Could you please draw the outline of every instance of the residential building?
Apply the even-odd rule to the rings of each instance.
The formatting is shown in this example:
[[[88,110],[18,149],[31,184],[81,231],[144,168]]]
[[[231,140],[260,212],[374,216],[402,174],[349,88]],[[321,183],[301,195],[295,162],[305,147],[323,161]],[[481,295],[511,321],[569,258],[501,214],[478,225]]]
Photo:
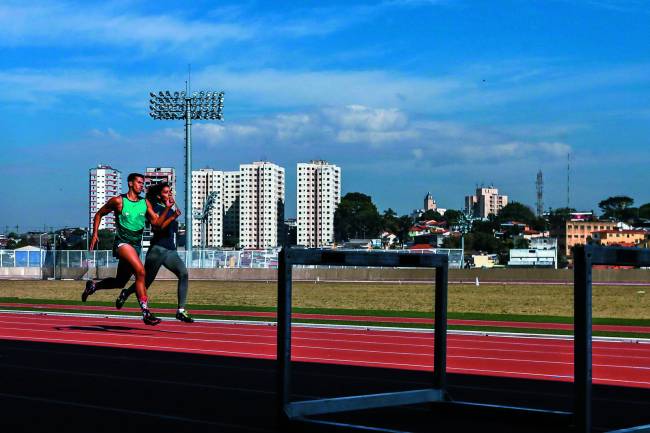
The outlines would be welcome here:
[[[529,240],[530,243],[529,248],[521,249],[511,249],[509,253],[509,259],[508,266],[515,267],[550,267],[557,268],[557,247],[558,245],[557,238],[543,237],[534,237]]]
[[[283,236],[284,207],[285,199],[285,169],[273,163],[257,161],[250,164],[240,164],[240,201],[239,205],[240,213],[240,247],[245,248],[260,249],[275,247],[281,244]]]
[[[539,249],[531,248],[529,249],[510,249],[509,256],[508,267],[534,267],[557,268],[556,249]]]
[[[334,215],[341,198],[341,168],[322,160],[314,160],[308,163],[297,163],[297,176],[297,244],[309,247],[319,247],[332,245],[334,241]]]
[[[491,214],[497,215],[501,209],[508,204],[508,196],[499,194],[498,189],[492,186],[477,188],[475,195],[467,196],[465,198],[465,212],[470,214],[475,217],[482,218],[487,218]]]
[[[593,232],[592,237],[594,242],[605,246],[609,245],[626,246],[637,246],[645,241],[648,236],[648,232],[641,230],[630,230],[607,229],[603,230],[600,230]]]
[[[571,257],[571,249],[576,245],[583,245],[593,238],[593,233],[597,231],[608,230],[613,230],[617,227],[617,223],[611,221],[585,220],[581,219],[579,220],[569,220],[565,222],[563,233],[559,234],[558,239],[560,244],[560,248],[563,248],[567,257]]]
[[[120,171],[108,165],[100,164],[97,167],[89,169],[89,222],[88,227],[93,231],[93,222],[95,215],[104,204],[110,199],[120,194],[122,188]],[[103,217],[98,229],[109,229],[113,230],[116,228],[113,212]]]
[[[207,200],[213,192],[214,193],[211,201],[211,205],[204,220],[192,217],[192,245],[196,248],[207,247],[221,247],[223,243],[223,199],[224,193],[223,188],[224,172],[206,168],[192,171],[192,208],[193,212],[203,212]]]
[[[175,169],[172,167],[147,167],[144,173],[144,187],[146,192],[150,186],[163,182],[167,182],[170,186],[171,189],[174,194],[176,193],[176,178]]]

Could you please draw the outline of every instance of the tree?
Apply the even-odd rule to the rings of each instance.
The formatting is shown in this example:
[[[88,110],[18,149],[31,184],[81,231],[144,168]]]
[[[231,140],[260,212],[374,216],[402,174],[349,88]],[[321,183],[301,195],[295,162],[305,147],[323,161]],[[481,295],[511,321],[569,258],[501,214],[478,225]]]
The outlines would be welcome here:
[[[362,193],[354,192],[345,195],[342,199],[336,210],[334,218],[335,238],[338,242],[347,241],[352,238],[377,238],[382,228],[382,218],[373,203],[371,197]]]
[[[451,209],[447,209],[443,217],[444,219],[447,223],[449,227],[456,225],[463,219],[463,213],[462,211]]]
[[[548,224],[551,231],[556,233],[564,230],[565,225],[566,221],[570,219],[572,212],[576,212],[574,208],[560,208],[550,211],[548,217]]]
[[[399,228],[398,220],[396,212],[391,208],[387,208],[382,216],[382,226],[384,230],[397,235]]]
[[[98,232],[98,243],[95,249],[98,250],[111,250],[113,246],[114,232],[109,229],[100,229]]]
[[[650,203],[648,203],[641,205],[638,209],[638,217],[641,218],[646,219],[650,219]]]
[[[443,219],[443,216],[438,212],[434,210],[429,209],[422,213],[418,219],[418,221],[427,221],[431,220],[440,221]]]
[[[531,208],[521,203],[517,202],[511,202],[504,207],[500,210],[497,216],[497,221],[501,223],[509,221],[516,221],[525,223],[529,225],[533,225],[536,221],[537,218]]]
[[[634,201],[632,198],[625,196],[613,196],[599,202],[599,206],[603,213],[602,218],[610,218],[618,221],[626,219],[630,217],[630,213],[628,209],[632,207]]]
[[[410,229],[414,222],[410,215],[402,215],[398,220],[398,232],[396,233],[402,244],[404,244],[409,241],[409,236],[408,234]]]

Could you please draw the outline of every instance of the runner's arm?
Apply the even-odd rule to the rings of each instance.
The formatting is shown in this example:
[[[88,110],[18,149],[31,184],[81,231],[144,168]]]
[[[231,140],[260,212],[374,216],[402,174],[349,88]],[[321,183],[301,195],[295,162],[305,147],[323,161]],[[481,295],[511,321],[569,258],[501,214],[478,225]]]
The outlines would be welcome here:
[[[162,223],[158,229],[159,230],[163,230],[167,228],[167,226],[181,215],[181,211],[177,208],[175,212],[168,216]]]
[[[164,211],[159,214],[156,214],[149,200],[146,200],[147,208],[147,216],[151,224],[153,231],[159,231],[164,229],[173,219],[169,218],[165,218],[172,206],[173,205],[168,203]],[[167,220],[171,220],[168,223]],[[164,223],[167,222],[167,224]]]
[[[93,222],[93,232],[91,241],[89,245],[89,250],[92,251],[96,245],[98,241],[98,228],[101,222],[101,219],[106,215],[117,210],[121,207],[122,201],[121,196],[117,196],[112,198],[101,207],[95,215]]]

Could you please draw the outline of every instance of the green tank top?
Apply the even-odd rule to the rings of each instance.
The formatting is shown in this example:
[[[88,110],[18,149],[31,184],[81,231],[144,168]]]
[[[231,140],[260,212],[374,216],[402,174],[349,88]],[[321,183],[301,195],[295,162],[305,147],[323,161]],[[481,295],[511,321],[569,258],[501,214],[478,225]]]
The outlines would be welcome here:
[[[129,200],[124,193],[122,199],[123,206],[121,212],[117,218],[116,240],[128,243],[135,246],[140,246],[142,240],[142,236],[145,225],[145,219],[147,207],[145,198],[141,198],[136,202]]]

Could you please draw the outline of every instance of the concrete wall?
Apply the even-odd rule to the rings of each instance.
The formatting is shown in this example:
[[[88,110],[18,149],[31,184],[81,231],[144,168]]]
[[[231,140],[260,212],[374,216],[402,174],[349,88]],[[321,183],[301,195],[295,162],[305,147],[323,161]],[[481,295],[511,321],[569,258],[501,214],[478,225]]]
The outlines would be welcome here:
[[[41,279],[41,272],[40,268],[28,267],[0,267],[0,279]]]
[[[294,280],[349,281],[432,281],[435,274],[434,270],[425,269],[333,268],[313,269],[295,268],[293,274]],[[571,283],[573,279],[573,270],[537,269],[501,269],[450,269],[449,274],[450,281],[473,283],[478,277],[481,282],[499,281],[542,282],[547,281]],[[272,269],[246,269],[190,269],[190,279],[232,281],[237,280],[248,281],[274,281],[277,277],[277,271]],[[637,282],[650,283],[650,270],[640,269],[619,270],[605,269],[594,269],[593,280],[599,282]],[[57,269],[57,278],[72,279],[92,278],[99,279],[115,275],[116,268],[63,268]],[[0,278],[29,279],[41,279],[40,268],[0,267]],[[172,273],[162,267],[157,278],[162,279],[176,279]],[[52,268],[43,268],[42,278],[52,278]]]
[[[349,281],[433,281],[435,270],[423,269],[333,268],[327,269],[312,269],[296,268],[293,272],[294,280]],[[477,277],[482,282],[499,281],[540,282],[547,281],[573,283],[573,270],[536,269],[453,269],[449,273],[450,281],[474,283]],[[265,281],[273,281],[277,279],[277,271],[272,269],[189,269],[190,279],[230,281],[234,280]],[[601,270],[595,269],[593,273],[593,280],[600,282],[645,282],[650,284],[650,270],[639,269],[621,270]],[[115,268],[100,268],[98,273],[94,268],[87,274],[93,278],[104,278],[115,274]],[[162,267],[157,278],[162,279],[176,279],[172,273]]]

